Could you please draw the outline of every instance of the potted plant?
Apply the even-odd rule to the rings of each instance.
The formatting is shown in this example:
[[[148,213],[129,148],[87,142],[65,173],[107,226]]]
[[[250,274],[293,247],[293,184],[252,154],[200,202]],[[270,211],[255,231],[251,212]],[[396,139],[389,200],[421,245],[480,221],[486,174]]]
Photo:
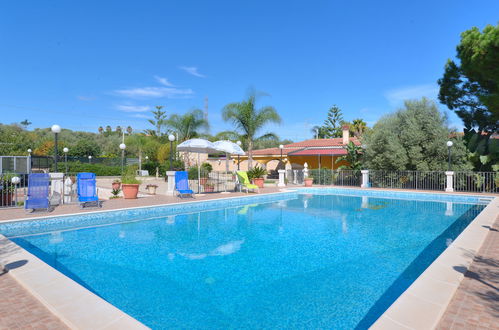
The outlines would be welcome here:
[[[121,183],[120,179],[115,179],[112,183],[112,189],[115,190],[120,190],[121,188]]]
[[[305,187],[311,187],[313,183],[313,177],[308,177],[304,179]]]
[[[146,186],[146,190],[147,189],[149,194],[151,195],[155,195],[156,194],[156,190],[158,187],[157,185],[153,184],[149,184]]]
[[[125,199],[136,199],[138,194],[139,189],[140,181],[136,179],[135,174],[135,170],[132,166],[126,170],[126,171],[122,176],[121,180],[122,184],[122,188],[123,194]]]
[[[206,183],[204,186],[204,192],[214,192],[214,186],[216,186],[212,183]]]
[[[265,169],[261,167],[255,166],[247,172],[248,176],[249,179],[252,180],[253,184],[257,185],[260,189],[264,187],[264,176],[268,173]]]
[[[108,199],[115,199],[120,198],[119,194],[121,191],[121,189],[113,189],[111,192],[112,196]]]

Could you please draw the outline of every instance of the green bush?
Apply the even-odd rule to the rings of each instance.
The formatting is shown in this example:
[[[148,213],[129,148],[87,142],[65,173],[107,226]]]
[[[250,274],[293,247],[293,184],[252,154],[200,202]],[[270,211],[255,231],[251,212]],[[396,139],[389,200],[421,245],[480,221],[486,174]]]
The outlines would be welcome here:
[[[204,170],[209,173],[213,170],[213,168],[211,164],[205,162],[201,164],[201,169]]]
[[[196,167],[192,167],[188,169],[188,179],[191,180],[197,180],[198,178],[198,168]],[[208,177],[209,172],[204,168],[202,166],[200,169],[200,177],[203,178]]]
[[[68,162],[68,173],[72,173],[89,172],[94,173],[98,176],[116,176],[121,175],[121,166],[112,166],[100,164],[95,164],[76,162]],[[58,172],[65,172],[65,163],[58,163]],[[55,169],[52,165],[51,172],[55,171]]]
[[[329,169],[323,168],[325,169],[313,169],[309,170],[309,177],[313,177],[313,183],[316,184],[327,185],[331,185],[332,183],[332,177],[333,175],[331,170]]]

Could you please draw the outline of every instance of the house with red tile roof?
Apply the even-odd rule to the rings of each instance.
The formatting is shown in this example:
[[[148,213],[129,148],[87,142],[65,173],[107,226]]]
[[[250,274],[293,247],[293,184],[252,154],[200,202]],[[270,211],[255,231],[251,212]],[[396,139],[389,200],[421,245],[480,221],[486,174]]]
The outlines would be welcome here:
[[[309,168],[322,168],[337,169],[341,164],[336,164],[336,159],[341,156],[346,155],[346,147],[350,141],[360,146],[361,142],[355,137],[350,137],[348,126],[343,126],[343,135],[341,138],[319,139],[311,139],[285,145],[282,146],[282,149],[278,147],[262,149],[253,151],[253,160],[258,164],[265,167],[269,170],[273,170],[277,166],[282,169],[283,167],[297,169],[303,168],[306,162]],[[239,158],[241,165],[247,162],[248,154]],[[268,166],[271,164],[275,166]]]

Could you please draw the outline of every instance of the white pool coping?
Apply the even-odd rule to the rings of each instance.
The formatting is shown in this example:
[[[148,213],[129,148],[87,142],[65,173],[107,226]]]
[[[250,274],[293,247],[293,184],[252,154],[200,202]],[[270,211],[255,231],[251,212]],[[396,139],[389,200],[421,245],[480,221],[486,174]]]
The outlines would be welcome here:
[[[485,240],[499,213],[499,197],[495,197],[452,243],[412,284],[377,320],[370,329],[419,329],[424,330],[436,328],[464,277],[464,273],[470,266]]]
[[[464,276],[464,272],[458,272],[453,267],[468,269],[490,230],[484,226],[492,227],[499,212],[499,196],[494,198],[454,241],[379,318],[373,325],[371,329],[432,329],[436,327]],[[8,270],[10,275],[72,329],[149,329],[145,325],[93,293],[0,234],[0,264],[4,265],[25,260],[26,265]],[[1,222],[34,221],[47,218],[54,218],[96,213],[103,213],[124,210],[149,208],[187,203],[185,202],[146,206],[57,215],[7,220]],[[295,192],[299,189],[282,189],[278,192],[270,193],[264,195],[279,194],[283,192]],[[242,198],[256,196],[252,195],[219,198],[224,199]],[[186,202],[189,203],[202,203],[208,200]],[[465,194],[469,196],[486,197],[476,194]],[[442,193],[448,195],[462,195],[464,194]],[[393,190],[400,192],[407,191]]]

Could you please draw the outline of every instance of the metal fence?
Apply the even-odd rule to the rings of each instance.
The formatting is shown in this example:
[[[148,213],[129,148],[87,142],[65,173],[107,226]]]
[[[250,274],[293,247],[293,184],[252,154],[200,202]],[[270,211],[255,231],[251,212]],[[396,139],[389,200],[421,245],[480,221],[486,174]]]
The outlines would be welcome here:
[[[189,187],[196,193],[206,193],[217,192],[232,191],[236,190],[236,177],[235,173],[229,172],[218,172],[214,171],[210,172],[205,171],[201,171],[200,181],[197,178],[197,173],[191,172],[189,179]]]
[[[361,172],[354,170],[334,170],[328,169],[322,168],[324,169],[315,169],[309,170],[309,177],[313,177],[313,184],[326,185],[352,186],[356,186],[360,187],[361,183]]]
[[[28,184],[28,174],[0,174],[0,208],[23,206],[24,202]],[[16,183],[15,179],[12,178],[18,178],[20,181]]]
[[[29,158],[31,157],[25,156],[0,156],[0,174],[5,173],[21,173],[25,174],[29,173],[30,165]]]
[[[437,190],[444,191],[446,184],[446,177],[445,172],[435,171],[381,171],[369,170],[369,181],[371,187],[380,188],[410,189],[423,190]]]
[[[459,171],[454,173],[454,191],[472,192],[493,193],[499,193],[499,172],[461,172]]]

